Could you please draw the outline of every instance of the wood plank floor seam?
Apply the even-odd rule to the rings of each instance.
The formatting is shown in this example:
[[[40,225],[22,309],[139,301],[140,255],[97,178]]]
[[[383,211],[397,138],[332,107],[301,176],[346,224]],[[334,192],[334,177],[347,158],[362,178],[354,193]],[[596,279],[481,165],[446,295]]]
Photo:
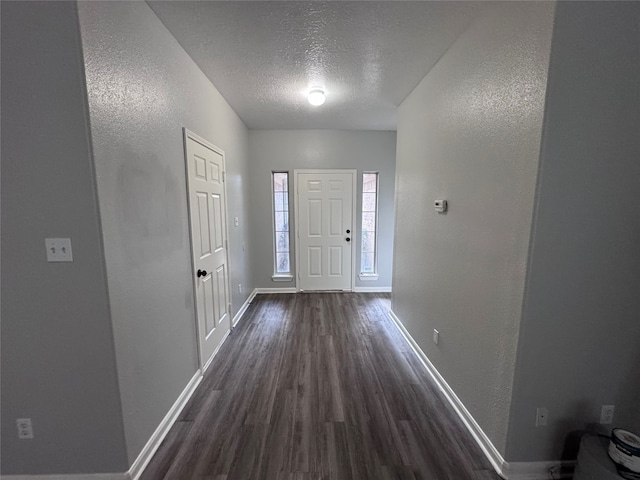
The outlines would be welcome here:
[[[390,305],[390,294],[315,292],[296,294],[268,294],[256,296],[241,320],[213,360],[202,381],[142,475],[141,480],[404,480],[495,480],[499,479],[459,419],[444,399],[387,315]]]

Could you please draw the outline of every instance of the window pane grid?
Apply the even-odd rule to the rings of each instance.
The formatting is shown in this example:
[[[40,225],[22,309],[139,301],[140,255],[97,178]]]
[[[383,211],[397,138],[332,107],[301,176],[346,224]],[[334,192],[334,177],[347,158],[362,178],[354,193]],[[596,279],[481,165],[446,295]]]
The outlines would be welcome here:
[[[277,274],[290,273],[289,226],[289,207],[288,184],[288,172],[273,172],[273,197],[274,219],[275,271]]]
[[[362,234],[361,251],[361,273],[366,274],[376,274],[376,252],[377,208],[378,173],[363,173],[362,220],[362,226],[361,230]]]

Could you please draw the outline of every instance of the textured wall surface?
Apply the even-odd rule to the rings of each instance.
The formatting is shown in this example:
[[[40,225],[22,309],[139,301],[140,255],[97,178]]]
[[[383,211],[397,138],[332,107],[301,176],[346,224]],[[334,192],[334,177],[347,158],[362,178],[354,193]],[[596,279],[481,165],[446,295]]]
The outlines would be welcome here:
[[[504,454],[510,401],[539,153],[553,14],[553,3],[507,3],[475,21],[399,107],[396,167],[396,214],[393,310],[500,452]],[[433,201],[440,197],[449,200],[449,211],[444,215],[434,212]],[[433,328],[440,330],[440,344],[436,346],[431,340]]]
[[[379,182],[378,272],[380,277],[375,281],[360,281],[356,274],[356,286],[369,287],[391,287],[393,241],[396,132],[318,130],[314,131],[290,130],[286,131],[252,130],[249,133],[250,155],[252,165],[251,178],[251,219],[254,232],[261,232],[253,239],[252,250],[255,254],[254,267],[254,282],[257,287],[295,287],[295,282],[273,282],[273,221],[271,191],[271,172],[275,170],[290,171],[290,189],[293,191],[293,169],[329,169],[342,168],[357,169],[357,212],[361,211],[362,171],[380,171]],[[361,215],[357,213],[356,273],[360,272],[360,227]],[[291,228],[295,228],[293,209],[294,194],[290,194]],[[292,271],[295,271],[295,248],[292,242]],[[292,234],[291,241],[295,241]]]
[[[640,295],[640,47],[640,4],[633,2],[558,2],[550,67],[538,193],[538,200],[524,310],[521,328],[507,452],[507,461],[532,461],[574,456],[578,432],[599,421],[601,405],[616,405],[614,425],[640,433]],[[544,405],[549,410],[548,428],[534,428],[535,408]]]
[[[103,224],[105,252],[129,461],[132,462],[196,371],[197,356],[182,127],[186,127],[224,150],[228,173],[228,213],[230,218],[239,217],[241,227],[229,227],[231,285],[242,283],[246,288],[242,294],[233,289],[233,310],[238,311],[251,289],[249,269],[242,246],[248,240],[247,221],[247,186],[243,179],[247,174],[247,128],[144,2],[84,2],[79,9],[86,68],[87,85],[100,206]]]
[[[1,361],[2,451],[2,474],[121,472],[127,468],[113,340],[109,316],[107,289],[89,137],[78,20],[75,4],[71,2],[1,2],[2,26],[2,200],[2,357]],[[73,253],[73,263],[46,263],[44,237],[71,237]],[[32,418],[34,440],[17,440],[16,418]]]

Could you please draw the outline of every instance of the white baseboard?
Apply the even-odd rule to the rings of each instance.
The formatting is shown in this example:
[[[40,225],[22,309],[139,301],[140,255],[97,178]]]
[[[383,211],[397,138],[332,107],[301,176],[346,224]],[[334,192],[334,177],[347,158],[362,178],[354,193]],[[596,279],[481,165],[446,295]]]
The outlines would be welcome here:
[[[504,478],[513,478],[506,476],[506,470],[507,464],[498,451],[467,409],[462,402],[428,358],[406,329],[394,312],[390,310],[389,315],[406,340],[423,364],[425,368],[453,408],[478,445],[498,474]]]
[[[256,288],[254,291],[255,294],[264,294],[287,293],[297,293],[298,291],[296,287],[284,287],[282,288]],[[351,291],[361,293],[388,293],[392,291],[392,287],[379,287],[356,287]]]
[[[128,472],[104,474],[75,474],[53,475],[1,475],[0,480],[138,480],[186,404],[203,378],[203,373],[207,368],[230,333],[228,332],[202,370],[197,371],[157,428],[134,462]],[[256,288],[249,296],[232,320],[233,327],[237,324],[258,292]]]
[[[503,474],[509,480],[548,480],[550,478],[550,471],[554,469],[554,479],[569,479],[573,477],[573,470],[575,466],[575,461],[567,462],[556,461],[554,462],[513,462],[506,464]],[[563,472],[559,471],[560,465],[567,469]]]
[[[258,294],[264,294],[285,293],[297,293],[297,288],[295,287],[284,287],[282,288],[256,288],[255,291]]]
[[[389,293],[393,290],[392,289],[391,287],[364,287],[360,286],[355,288],[354,287],[353,292],[360,293]]]
[[[0,480],[130,480],[129,474],[125,472],[126,473],[84,474],[67,474],[45,475],[1,475]]]
[[[203,377],[200,369],[194,375],[163,419],[142,450],[132,465],[125,479],[138,480],[141,475],[179,415],[199,384]]]
[[[511,480],[545,480],[549,479],[549,470],[558,466],[559,462],[534,462],[530,463],[520,462],[516,462],[508,464],[506,471],[500,474]],[[3,480],[132,480],[130,473],[122,473],[118,474],[92,474],[46,475],[4,475],[0,477]],[[560,479],[568,479],[572,477],[571,472],[575,462],[563,463],[564,467],[569,467],[569,471],[561,475],[557,472],[555,478]]]
[[[205,372],[230,334],[229,330],[202,369],[198,370],[181,394],[149,440],[127,473],[126,480],[137,480],[141,475],[179,415],[201,381]],[[254,289],[232,320],[232,325],[235,326],[239,321],[258,292]]]
[[[551,469],[560,465],[567,467],[569,471],[555,478],[570,478],[575,462],[517,462],[507,463],[500,454],[467,409],[406,329],[394,312],[390,310],[389,315],[396,326],[450,404],[496,471],[501,477],[510,480],[547,480]],[[128,471],[121,473],[34,475],[1,475],[0,480],[138,480],[202,379],[202,371],[198,370],[192,378],[157,428]],[[257,294],[274,293],[297,293],[296,288],[256,288],[245,302],[232,321],[235,326]]]
[[[202,379],[202,373],[199,369],[194,375],[154,432],[132,465],[128,472],[118,473],[90,474],[66,474],[44,475],[1,475],[0,480],[138,480],[149,462],[197,387]]]
[[[389,315],[402,335],[421,361],[426,369],[464,424],[488,460],[496,471],[502,478],[510,480],[548,480],[550,476],[550,469],[565,466],[569,471],[562,474],[556,473],[556,478],[572,478],[571,472],[576,462],[553,461],[549,462],[515,462],[507,463],[452,389],[411,336],[394,312],[390,310]]]
[[[235,327],[238,323],[244,314],[255,297],[257,293],[257,289],[254,289],[245,301],[239,310],[234,317],[232,321],[232,326]]]
[[[231,332],[230,328],[224,335],[220,342],[217,346],[212,354],[205,364],[202,368],[201,373],[203,377],[204,375],[210,365],[229,336]]]

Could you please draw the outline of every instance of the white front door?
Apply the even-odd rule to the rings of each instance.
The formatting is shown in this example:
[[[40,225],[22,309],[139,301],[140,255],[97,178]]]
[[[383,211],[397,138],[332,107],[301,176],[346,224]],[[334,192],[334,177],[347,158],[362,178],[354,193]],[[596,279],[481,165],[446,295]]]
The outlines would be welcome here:
[[[200,366],[204,369],[230,330],[231,322],[229,299],[227,247],[227,221],[224,179],[224,152],[184,129],[188,186],[188,196],[197,323],[200,361]]]
[[[353,255],[355,216],[354,210],[355,170],[309,171],[295,171],[296,203],[297,254],[298,290],[353,290]]]

